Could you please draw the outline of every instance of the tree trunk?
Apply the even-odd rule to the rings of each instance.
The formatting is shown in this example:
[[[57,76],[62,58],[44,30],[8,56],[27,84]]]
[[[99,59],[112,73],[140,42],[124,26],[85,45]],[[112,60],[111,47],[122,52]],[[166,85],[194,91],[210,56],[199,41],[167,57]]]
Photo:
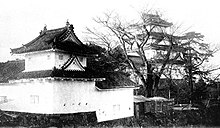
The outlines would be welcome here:
[[[150,97],[154,96],[153,95],[153,86],[154,82],[153,78],[153,74],[148,74],[147,77],[147,81],[146,85],[147,83],[146,87],[147,86],[146,90],[147,88],[146,92],[147,90],[147,95],[145,96]]]

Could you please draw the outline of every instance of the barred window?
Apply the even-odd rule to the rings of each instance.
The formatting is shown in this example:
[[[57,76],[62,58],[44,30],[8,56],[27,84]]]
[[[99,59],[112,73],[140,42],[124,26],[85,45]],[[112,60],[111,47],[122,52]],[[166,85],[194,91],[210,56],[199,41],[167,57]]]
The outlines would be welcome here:
[[[113,111],[114,115],[118,113],[119,111],[120,113],[120,104],[115,104],[117,105],[113,105]]]
[[[39,96],[37,95],[30,95],[30,103],[33,104],[39,104]]]
[[[63,55],[59,55],[59,60],[63,60]]]
[[[7,96],[0,96],[0,102],[7,102],[8,100],[7,101]]]
[[[83,62],[83,57],[78,57],[79,61],[82,62]]]

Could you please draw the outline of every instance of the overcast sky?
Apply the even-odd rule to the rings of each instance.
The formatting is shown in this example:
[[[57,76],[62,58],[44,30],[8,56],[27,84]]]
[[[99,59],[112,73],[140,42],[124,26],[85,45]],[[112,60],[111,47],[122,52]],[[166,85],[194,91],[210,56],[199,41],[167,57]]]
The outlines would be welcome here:
[[[205,40],[211,43],[216,44],[220,42],[218,38],[220,34],[219,27],[220,29],[220,15],[219,17],[220,9],[220,5],[218,0],[107,0],[40,0],[1,0],[0,7],[0,61],[7,61],[10,57],[10,48],[15,48],[27,43],[39,35],[40,29],[41,31],[46,23],[48,29],[52,29],[62,27],[64,27],[67,20],[68,19],[70,23],[74,25],[76,35],[82,40],[83,35],[83,31],[85,31],[85,27],[93,27],[94,23],[93,18],[99,16],[101,16],[104,12],[113,10],[123,16],[126,17],[132,18],[138,15],[140,11],[147,7],[153,9],[158,10],[163,13],[164,17],[175,24],[182,24],[183,29],[189,28],[189,31],[193,31],[200,32],[206,37]],[[216,62],[220,63],[220,59]]]

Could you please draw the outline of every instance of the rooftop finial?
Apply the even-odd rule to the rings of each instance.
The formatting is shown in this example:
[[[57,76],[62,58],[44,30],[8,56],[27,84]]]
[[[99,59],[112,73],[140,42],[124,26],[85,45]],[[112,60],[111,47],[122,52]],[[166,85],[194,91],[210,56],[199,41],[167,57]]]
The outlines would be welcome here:
[[[69,26],[69,28],[72,32],[74,28],[72,24]]]
[[[45,24],[43,31],[46,31],[47,29],[47,25]]]
[[[68,28],[70,24],[69,23],[68,18],[67,20],[66,25]]]
[[[68,18],[66,24],[67,29],[73,31],[74,28],[72,24],[69,23]]]
[[[47,25],[45,23],[43,30],[40,31],[40,35],[45,33],[47,30]]]

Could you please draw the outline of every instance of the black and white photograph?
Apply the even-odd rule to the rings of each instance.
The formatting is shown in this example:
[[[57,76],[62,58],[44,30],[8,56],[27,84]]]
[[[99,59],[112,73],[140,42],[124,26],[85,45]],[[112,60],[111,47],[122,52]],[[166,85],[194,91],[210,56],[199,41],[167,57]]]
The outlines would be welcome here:
[[[220,30],[220,9],[218,0],[77,0],[1,0],[0,5],[0,128],[134,128],[157,127],[188,127],[193,128],[202,127],[220,127]]]

